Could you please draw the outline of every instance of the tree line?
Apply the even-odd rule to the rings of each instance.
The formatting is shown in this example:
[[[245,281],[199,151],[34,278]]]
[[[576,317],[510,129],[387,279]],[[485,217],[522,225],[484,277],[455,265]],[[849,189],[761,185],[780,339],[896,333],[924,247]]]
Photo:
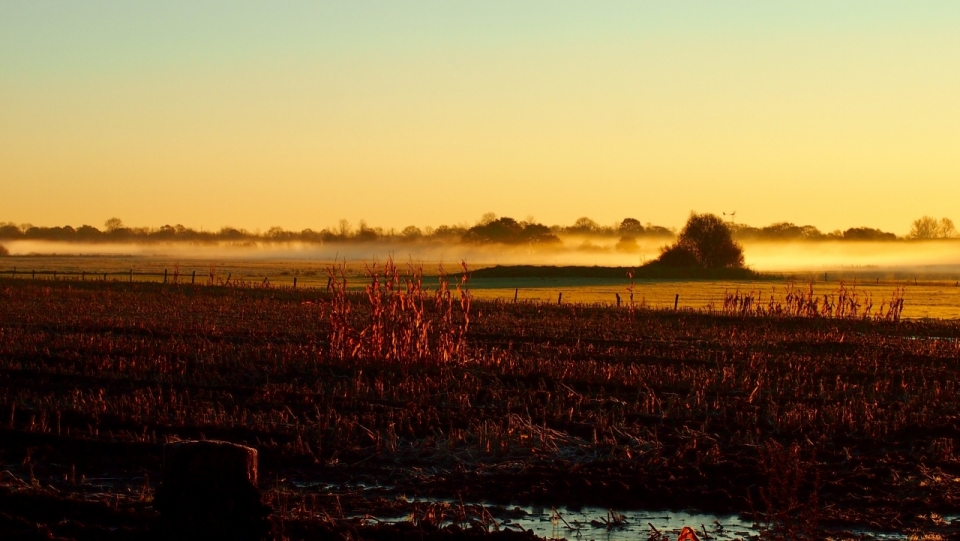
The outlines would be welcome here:
[[[292,242],[321,243],[382,241],[387,242],[412,242],[435,241],[477,244],[557,245],[564,236],[593,237],[617,239],[616,248],[629,251],[637,247],[637,239],[645,237],[677,238],[676,230],[629,217],[610,225],[603,225],[585,216],[566,226],[548,226],[532,219],[520,220],[488,213],[471,226],[463,224],[421,228],[413,225],[401,229],[372,227],[362,220],[355,226],[346,220],[340,220],[336,226],[319,230],[290,231],[276,226],[263,232],[225,226],[215,231],[200,231],[178,224],[154,228],[126,226],[120,218],[110,218],[101,229],[90,225],[46,227],[0,222],[0,240],[37,240],[71,242],[169,242],[176,241],[221,243]],[[925,216],[913,221],[909,235],[903,237],[871,227],[856,227],[824,233],[814,226],[780,222],[761,227],[722,221],[734,239],[741,241],[818,241],[826,240],[891,241],[901,239],[945,239],[959,237],[951,219]]]
[[[608,226],[601,225],[589,218],[580,218],[569,226],[547,226],[532,219],[520,221],[487,213],[473,227],[465,224],[421,228],[411,225],[402,229],[373,227],[362,220],[355,226],[343,218],[335,226],[319,230],[305,229],[296,232],[273,226],[264,232],[226,226],[214,231],[200,231],[178,224],[155,228],[126,226],[120,218],[110,218],[101,229],[90,225],[45,227],[0,221],[0,240],[39,240],[73,242],[163,242],[178,241],[201,242],[229,242],[241,244],[247,242],[297,242],[320,243],[384,241],[413,242],[434,240],[448,242],[522,244],[548,244],[560,242],[560,236],[577,235],[612,237],[620,235],[674,237],[676,233],[672,229],[629,218]]]

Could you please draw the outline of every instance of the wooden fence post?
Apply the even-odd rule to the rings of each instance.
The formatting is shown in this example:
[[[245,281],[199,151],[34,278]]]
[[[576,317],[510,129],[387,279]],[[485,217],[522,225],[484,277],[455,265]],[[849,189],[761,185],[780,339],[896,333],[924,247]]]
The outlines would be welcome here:
[[[184,441],[165,445],[163,451],[163,466],[162,481],[155,494],[154,509],[160,512],[160,520],[156,525],[162,538],[214,539],[264,539],[270,528],[269,520],[270,508],[262,503],[258,483],[258,455],[256,449],[221,441]]]
[[[164,274],[163,283],[166,284],[167,282],[167,269],[164,269]]]
[[[676,311],[678,307],[679,294],[678,292],[675,296],[675,300],[674,309]]]

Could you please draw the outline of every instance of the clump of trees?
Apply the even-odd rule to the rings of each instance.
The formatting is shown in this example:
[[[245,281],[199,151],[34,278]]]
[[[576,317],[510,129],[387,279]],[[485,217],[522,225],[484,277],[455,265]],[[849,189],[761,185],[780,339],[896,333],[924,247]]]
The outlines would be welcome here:
[[[743,249],[733,238],[731,230],[721,218],[713,214],[700,214],[692,213],[674,244],[663,248],[661,254],[654,264],[667,267],[711,269],[744,269],[744,260]]]
[[[854,227],[842,231],[838,230],[828,233],[824,233],[814,226],[810,225],[799,226],[790,222],[779,222],[760,228],[742,224],[729,224],[734,237],[741,240],[793,241],[798,240],[867,240],[871,241],[888,240],[897,240],[895,234],[868,227]]]
[[[525,244],[545,245],[561,243],[560,239],[545,225],[531,221],[519,222],[513,218],[502,217],[497,219],[483,220],[478,224],[465,232],[462,238],[463,242],[480,243]]]
[[[945,218],[938,220],[929,216],[923,216],[912,223],[911,230],[908,237],[912,239],[938,239],[955,238],[959,235],[951,219]]]
[[[0,257],[5,257],[10,255],[9,250],[5,247],[6,246],[0,245]]]
[[[610,226],[604,226],[587,217],[580,217],[571,226],[552,226],[550,230],[557,234],[583,236],[612,237],[618,237],[660,236],[671,237],[675,236],[675,231],[669,228],[649,223],[643,224],[637,219],[631,217],[625,218],[621,221]]]
[[[843,232],[842,237],[844,240],[877,241],[896,240],[896,235],[892,233],[884,232],[878,229],[866,227],[857,227],[848,229]]]

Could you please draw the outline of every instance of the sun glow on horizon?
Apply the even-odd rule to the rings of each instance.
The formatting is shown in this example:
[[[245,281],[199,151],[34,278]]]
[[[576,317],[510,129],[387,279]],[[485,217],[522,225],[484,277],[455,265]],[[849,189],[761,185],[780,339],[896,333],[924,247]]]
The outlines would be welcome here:
[[[340,218],[386,227],[471,224],[487,210],[519,219],[531,215],[544,224],[567,224],[584,215],[606,224],[627,217],[679,228],[690,212],[738,211],[738,220],[758,226],[780,221],[815,225],[824,231],[866,225],[905,235],[911,220],[923,215],[950,216],[960,195],[960,35],[960,6],[947,2],[918,4],[748,3],[609,3],[587,6],[528,3],[288,4],[272,7],[241,2],[224,11],[212,3],[167,2],[76,4],[33,2],[0,5],[0,221],[54,225],[99,224],[117,214],[133,225],[187,224],[216,230],[225,225],[265,230],[276,225],[292,229],[333,227]]]

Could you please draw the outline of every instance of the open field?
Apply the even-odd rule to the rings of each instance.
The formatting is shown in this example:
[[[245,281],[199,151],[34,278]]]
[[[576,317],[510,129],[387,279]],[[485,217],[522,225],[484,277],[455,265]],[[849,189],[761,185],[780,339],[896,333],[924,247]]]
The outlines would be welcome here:
[[[958,535],[960,508],[958,444],[960,328],[955,322],[788,316],[784,298],[779,317],[747,315],[732,303],[711,313],[574,304],[486,301],[477,289],[471,299],[425,291],[389,275],[381,277],[369,296],[335,283],[334,291],[269,287],[7,279],[0,279],[0,528],[42,537],[48,532],[62,538],[143,538],[155,517],[151,504],[163,442],[194,438],[221,439],[256,446],[261,456],[261,484],[278,533],[295,538],[448,538],[453,532],[527,539],[532,519],[557,525],[553,534],[621,539],[657,538],[637,517],[680,509],[718,516],[725,530],[706,525],[712,538],[731,539],[750,533],[736,524],[756,524],[767,537],[817,538],[849,532]],[[598,514],[593,523],[566,523],[549,508]],[[680,523],[650,521],[662,534],[677,537]]]
[[[657,308],[673,308],[676,299],[679,308],[701,310],[722,305],[725,294],[740,292],[764,298],[780,297],[790,288],[805,289],[812,285],[817,295],[835,295],[841,286],[857,291],[864,304],[873,303],[875,307],[888,300],[897,288],[904,288],[904,318],[927,318],[960,319],[960,270],[953,267],[917,269],[841,269],[815,273],[807,272],[768,275],[762,280],[704,280],[638,279],[633,282],[634,304]],[[228,259],[187,259],[180,261],[164,257],[95,255],[91,256],[30,256],[8,257],[0,261],[0,276],[13,276],[9,273],[16,268],[19,278],[30,278],[32,274],[42,280],[57,279],[101,281],[105,272],[109,281],[163,282],[166,271],[168,282],[207,284],[239,283],[291,287],[296,279],[298,287],[325,288],[329,283],[328,267],[335,262],[322,260]],[[616,295],[620,295],[622,303],[629,303],[631,280],[626,276],[619,278],[536,278],[471,278],[471,293],[476,299],[541,302],[556,302],[560,293],[564,302],[616,304]],[[344,267],[349,289],[362,290],[367,283],[365,263],[351,262]],[[423,265],[426,287],[435,287],[437,264]],[[447,262],[447,270],[457,270],[459,262]],[[471,269],[485,268],[488,264],[470,264]]]

